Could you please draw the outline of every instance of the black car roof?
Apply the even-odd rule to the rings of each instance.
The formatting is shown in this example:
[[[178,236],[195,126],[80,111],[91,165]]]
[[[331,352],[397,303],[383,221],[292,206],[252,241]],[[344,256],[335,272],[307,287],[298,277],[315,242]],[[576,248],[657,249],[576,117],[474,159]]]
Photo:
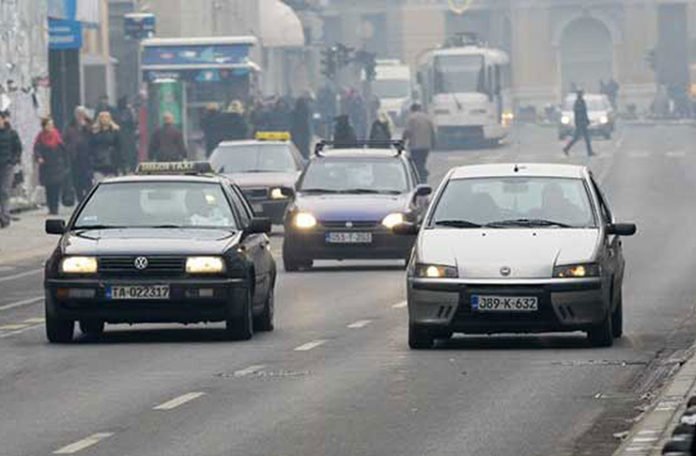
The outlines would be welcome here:
[[[226,183],[231,182],[227,177],[219,175],[130,175],[128,176],[116,177],[105,179],[102,183],[106,184],[115,183],[126,183],[149,182],[171,182],[194,183]]]

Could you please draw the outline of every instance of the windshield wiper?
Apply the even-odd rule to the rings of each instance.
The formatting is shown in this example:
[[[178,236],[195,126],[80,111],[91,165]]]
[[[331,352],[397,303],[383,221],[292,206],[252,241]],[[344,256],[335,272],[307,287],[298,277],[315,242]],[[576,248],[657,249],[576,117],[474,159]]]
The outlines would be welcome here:
[[[511,227],[550,227],[569,228],[573,228],[573,226],[564,223],[543,219],[531,219],[522,218],[518,219],[515,219],[499,221],[486,224],[486,227],[498,228]]]
[[[334,194],[341,193],[337,190],[320,188],[309,188],[307,189],[300,189],[299,191],[303,193],[325,193]]]
[[[183,226],[174,224],[163,224],[161,225],[148,226],[144,226],[141,228],[161,229],[179,229],[184,228]]]
[[[468,228],[481,228],[482,225],[471,222],[464,220],[439,220],[434,223],[436,226],[440,226],[465,229]]]
[[[102,230],[121,229],[126,228],[125,226],[107,225],[101,225],[96,224],[92,225],[83,225],[74,227],[74,230]]]

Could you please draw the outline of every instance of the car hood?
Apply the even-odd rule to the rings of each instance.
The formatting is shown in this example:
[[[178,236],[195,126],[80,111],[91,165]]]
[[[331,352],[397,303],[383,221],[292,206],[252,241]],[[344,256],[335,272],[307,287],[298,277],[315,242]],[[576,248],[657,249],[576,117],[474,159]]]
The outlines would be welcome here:
[[[460,277],[470,279],[501,279],[501,268],[506,267],[511,269],[510,279],[548,278],[552,277],[554,266],[588,262],[594,261],[599,241],[599,229],[541,229],[537,230],[525,229],[468,230],[445,229],[425,229],[418,240],[418,261],[425,264],[454,265],[458,267]]]
[[[272,173],[250,173],[230,174],[226,175],[241,188],[262,187],[285,187],[294,188],[297,180],[299,176],[299,172],[274,172]]]
[[[408,207],[409,196],[405,194],[401,195],[315,195],[310,196],[298,194],[295,204],[297,210],[312,213],[318,220],[325,221],[380,221],[391,213],[405,211]]]
[[[230,246],[239,241],[240,234],[221,230],[187,229],[152,229],[131,228],[127,229],[76,231],[66,234],[61,241],[61,247],[64,255],[219,255],[224,253]]]

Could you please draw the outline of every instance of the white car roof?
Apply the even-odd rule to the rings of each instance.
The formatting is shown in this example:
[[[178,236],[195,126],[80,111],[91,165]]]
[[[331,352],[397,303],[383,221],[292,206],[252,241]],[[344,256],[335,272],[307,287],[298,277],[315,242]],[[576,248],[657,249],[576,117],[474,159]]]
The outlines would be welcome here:
[[[450,180],[459,179],[497,177],[514,177],[518,176],[533,177],[585,178],[588,173],[586,166],[560,164],[529,163],[508,163],[504,164],[496,164],[474,165],[458,167],[453,169],[449,177]]]

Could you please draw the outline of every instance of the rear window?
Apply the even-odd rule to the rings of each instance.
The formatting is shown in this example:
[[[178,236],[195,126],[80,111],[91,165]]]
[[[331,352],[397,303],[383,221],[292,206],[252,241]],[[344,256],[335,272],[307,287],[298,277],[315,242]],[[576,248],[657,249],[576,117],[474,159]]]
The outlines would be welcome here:
[[[223,174],[257,173],[266,172],[289,172],[298,171],[298,166],[289,145],[279,144],[251,144],[247,145],[221,146],[215,150],[210,159],[211,164],[216,172]]]
[[[300,187],[301,191],[356,193],[366,192],[402,194],[408,191],[408,176],[404,164],[398,159],[383,159],[377,158],[373,159],[351,158],[323,158],[311,162],[304,175]]]

